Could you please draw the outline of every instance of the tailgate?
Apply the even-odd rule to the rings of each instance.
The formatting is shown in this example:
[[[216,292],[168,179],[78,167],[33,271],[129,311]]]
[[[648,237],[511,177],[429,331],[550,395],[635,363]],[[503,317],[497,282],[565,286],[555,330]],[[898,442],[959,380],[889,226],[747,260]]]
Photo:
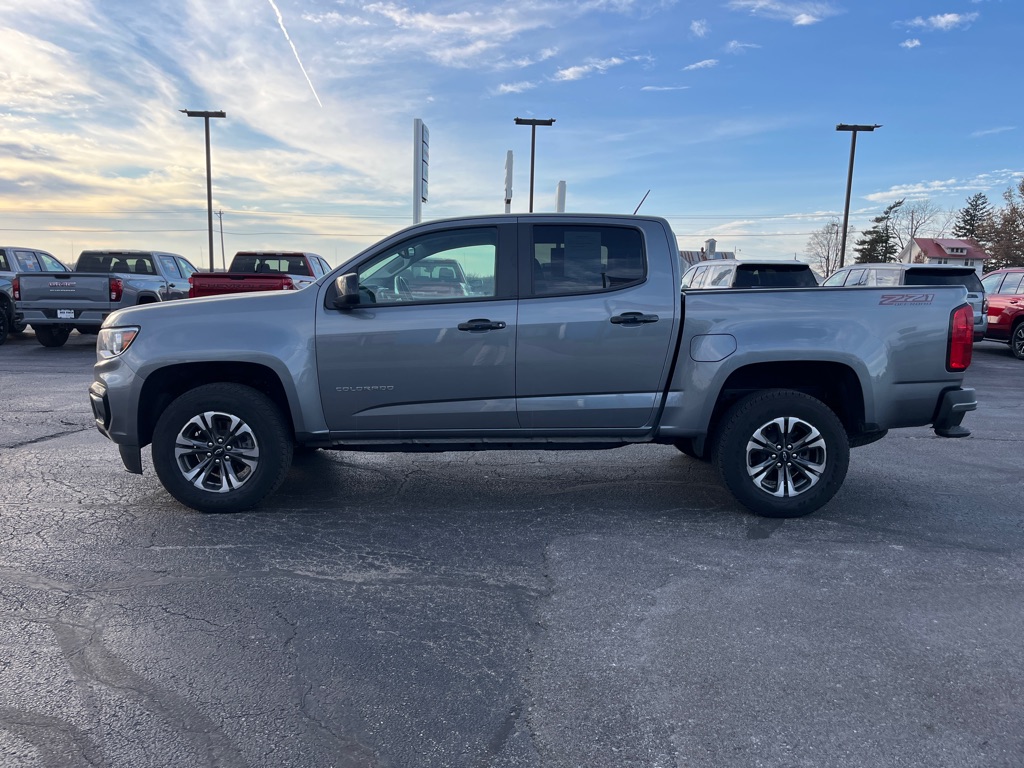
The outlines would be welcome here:
[[[53,272],[55,273],[23,273],[18,275],[20,290],[20,304],[28,306],[36,306],[40,308],[94,308],[98,305],[110,305],[110,276],[104,273]]]
[[[197,297],[230,293],[240,293],[258,291],[282,290],[294,287],[291,279],[282,275],[270,274],[225,273],[215,274],[194,273],[189,279],[191,287],[190,292],[190,297]]]

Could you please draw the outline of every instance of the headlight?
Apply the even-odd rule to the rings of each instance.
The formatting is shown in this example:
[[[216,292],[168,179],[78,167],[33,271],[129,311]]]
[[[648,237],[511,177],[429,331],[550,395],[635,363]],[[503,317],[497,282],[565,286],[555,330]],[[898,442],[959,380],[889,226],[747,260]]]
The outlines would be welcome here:
[[[121,355],[132,343],[141,329],[137,326],[104,328],[99,331],[97,341],[97,355],[102,358],[107,359]]]

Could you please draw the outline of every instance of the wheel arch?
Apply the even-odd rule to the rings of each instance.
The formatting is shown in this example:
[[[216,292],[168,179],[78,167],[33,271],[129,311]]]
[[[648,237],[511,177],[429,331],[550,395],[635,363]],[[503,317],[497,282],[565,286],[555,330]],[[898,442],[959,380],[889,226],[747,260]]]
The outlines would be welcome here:
[[[826,361],[783,361],[773,362],[753,363],[733,371],[724,382],[714,407],[709,425],[709,434],[714,433],[727,410],[739,399],[754,392],[772,389],[786,389],[801,392],[821,401],[834,412],[851,438],[875,431],[876,427],[865,424],[865,399],[860,379],[851,367],[842,363]]]
[[[137,430],[140,448],[151,443],[154,430],[161,413],[176,398],[188,391],[207,384],[218,383],[233,383],[247,386],[264,394],[277,406],[290,429],[294,434],[295,426],[287,392],[278,374],[270,367],[256,363],[230,361],[232,362],[217,362],[188,363],[163,367],[151,373],[146,379],[142,387],[138,403],[138,417]]]

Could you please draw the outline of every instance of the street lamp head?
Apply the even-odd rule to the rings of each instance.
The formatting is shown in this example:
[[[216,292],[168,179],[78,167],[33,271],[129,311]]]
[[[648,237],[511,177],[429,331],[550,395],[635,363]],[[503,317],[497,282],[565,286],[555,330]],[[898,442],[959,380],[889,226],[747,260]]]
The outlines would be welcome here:
[[[836,131],[872,131],[883,126],[878,124],[870,125],[859,125],[837,124],[836,127]]]
[[[225,118],[227,114],[223,111],[202,111],[182,109],[178,111],[190,117],[219,118]]]
[[[525,119],[517,117],[513,119],[516,125],[546,126],[551,126],[555,121],[555,119]]]

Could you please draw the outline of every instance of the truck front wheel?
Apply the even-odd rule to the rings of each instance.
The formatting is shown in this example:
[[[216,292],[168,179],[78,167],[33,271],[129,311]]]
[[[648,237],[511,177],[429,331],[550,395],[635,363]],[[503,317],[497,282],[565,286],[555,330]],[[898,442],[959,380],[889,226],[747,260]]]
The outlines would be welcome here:
[[[152,455],[155,470],[166,490],[182,504],[202,512],[234,512],[252,508],[280,486],[291,466],[293,445],[291,433],[279,409],[267,396],[247,386],[225,383],[200,386],[176,398],[159,418],[153,434]]]
[[[714,460],[727,486],[741,504],[760,516],[778,518],[800,517],[819,509],[832,498],[844,481],[849,463],[848,437],[839,419],[824,403],[808,395],[790,390],[772,390],[746,396],[733,405],[724,417],[720,438],[716,443]]]
[[[1018,360],[1024,360],[1024,319],[1015,325],[1012,331],[1010,345],[1012,353]]]

